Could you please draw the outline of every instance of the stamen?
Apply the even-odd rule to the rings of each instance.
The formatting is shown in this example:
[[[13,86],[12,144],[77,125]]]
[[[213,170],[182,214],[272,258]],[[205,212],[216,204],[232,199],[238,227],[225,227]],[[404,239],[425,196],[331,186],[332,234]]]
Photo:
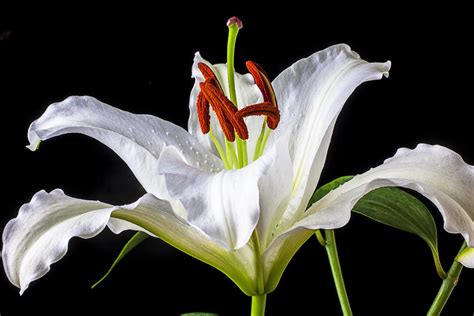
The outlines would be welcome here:
[[[274,91],[270,81],[267,75],[261,66],[251,61],[247,61],[246,66],[249,71],[253,77],[257,86],[260,90],[263,96],[265,102],[270,102],[274,107],[278,109],[278,106]],[[272,117],[268,117],[267,122],[267,126],[272,129],[274,129],[278,126],[279,120],[279,115],[277,120]]]
[[[219,107],[226,118],[230,122],[237,133],[241,139],[245,140],[249,138],[247,126],[243,120],[244,119],[236,117],[237,109],[229,99],[224,95],[222,91],[210,83],[206,83],[201,84],[201,90],[210,95],[210,96],[214,101],[209,103],[214,107]],[[226,138],[230,141],[235,140],[235,134],[233,140]]]
[[[210,130],[210,119],[209,104],[204,96],[202,91],[198,94],[197,99],[197,113],[200,126],[201,130],[203,134],[207,134]]]
[[[198,62],[198,68],[203,75],[206,81],[209,81],[213,83],[215,82],[217,86],[220,86],[219,82],[216,76],[210,67],[204,63],[200,62],[199,64]]]
[[[224,164],[225,169],[230,170],[232,167],[228,160],[220,143],[213,133],[212,128],[209,133],[210,138],[218,152],[221,157]]]
[[[236,117],[239,118],[245,118],[243,117],[262,115],[267,116],[269,120],[270,118],[276,121],[279,121],[279,112],[278,108],[274,107],[270,102],[262,102],[264,103],[253,104],[241,109],[236,113]]]
[[[217,96],[213,92],[209,87],[215,88],[209,83],[204,82],[200,84],[201,91],[207,101],[212,107],[218,119],[223,132],[227,140],[234,142],[235,138],[234,128],[232,124],[229,120],[226,112],[224,112],[225,106],[223,106],[221,102]]]
[[[205,82],[201,84],[201,92],[209,95],[206,97],[200,93],[197,100],[197,106],[198,116],[202,132],[206,135],[210,127],[209,102],[216,113],[220,122],[224,122],[226,131],[225,134],[227,139],[232,142],[235,140],[235,135],[230,138],[230,131],[234,129],[235,129],[241,139],[248,139],[248,130],[243,120],[235,117],[237,109],[234,105],[224,94],[214,73],[210,67],[203,63],[199,63],[198,67],[205,79]],[[229,127],[229,123],[234,127],[231,130]],[[207,93],[203,91],[207,89]]]

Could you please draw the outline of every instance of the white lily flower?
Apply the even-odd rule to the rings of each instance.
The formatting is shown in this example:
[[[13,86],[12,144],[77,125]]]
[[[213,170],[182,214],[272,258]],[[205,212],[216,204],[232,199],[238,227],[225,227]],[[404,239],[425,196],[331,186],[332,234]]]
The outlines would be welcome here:
[[[249,164],[242,168],[230,169],[237,166],[221,150],[227,142],[235,149],[234,143],[229,142],[223,129],[243,125],[229,125],[234,116],[220,113],[217,107],[211,110],[208,130],[203,135],[202,128],[206,129],[206,113],[200,105],[201,91],[213,102],[212,93],[217,87],[229,96],[226,65],[212,65],[196,54],[193,72],[196,83],[191,93],[189,132],[171,123],[149,115],[136,115],[113,108],[91,97],[71,97],[62,102],[52,104],[40,118],[31,124],[28,134],[31,149],[35,150],[41,141],[67,133],[81,133],[97,139],[117,153],[127,164],[148,193],[131,205],[119,206],[67,197],[60,189],[49,193],[42,191],[34,196],[31,202],[22,206],[17,217],[9,222],[4,230],[2,255],[5,270],[10,281],[24,292],[30,283],[47,273],[51,264],[65,256],[69,239],[75,236],[91,238],[108,226],[115,234],[127,229],[142,230],[165,241],[196,258],[213,266],[227,275],[248,295],[260,295],[274,290],[285,268],[300,246],[318,229],[333,229],[345,225],[349,219],[352,206],[366,193],[381,186],[401,186],[416,190],[432,200],[443,214],[446,230],[462,234],[470,247],[474,246],[474,201],[472,195],[474,168],[464,163],[456,153],[439,146],[420,145],[414,150],[403,149],[380,166],[354,178],[305,210],[319,180],[336,120],[347,98],[359,84],[389,75],[390,63],[369,63],[363,60],[346,45],[336,45],[302,59],[281,73],[272,83],[276,99],[280,107],[280,122],[273,131],[264,126],[263,140],[258,138],[265,118],[253,116],[245,118]],[[237,103],[240,109],[249,105],[268,101],[268,96],[250,75],[236,75]],[[207,64],[218,82],[208,86],[209,80],[198,66]]]

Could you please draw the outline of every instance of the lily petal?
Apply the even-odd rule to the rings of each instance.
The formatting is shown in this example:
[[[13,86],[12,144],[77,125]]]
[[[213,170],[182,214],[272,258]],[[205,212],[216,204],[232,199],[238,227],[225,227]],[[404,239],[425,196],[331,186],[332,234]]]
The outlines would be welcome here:
[[[300,227],[279,235],[274,239],[264,253],[263,256],[265,288],[268,293],[272,292],[277,286],[287,266],[293,257],[300,248],[310,237],[314,235],[313,231]]]
[[[343,185],[332,191],[308,209],[301,220],[294,227],[305,227],[311,229],[323,228],[328,229],[337,228],[346,224],[350,217],[351,210],[358,200],[370,191],[380,187],[397,186],[412,189],[422,194],[433,202],[441,213],[444,220],[444,229],[451,233],[460,233],[465,239],[469,247],[474,247],[474,166],[466,164],[458,154],[451,150],[441,146],[435,145],[420,144],[413,150],[403,148],[398,150],[395,156],[387,160],[381,165],[355,177]]]
[[[380,79],[383,75],[387,76],[390,68],[390,62],[382,63],[369,63],[363,60],[346,45],[335,45],[312,55],[307,58],[300,60],[284,71],[272,82],[280,106],[281,116],[280,124],[273,136],[274,140],[282,132],[291,131],[290,153],[293,161],[293,171],[295,175],[292,200],[285,216],[291,218],[297,217],[303,213],[310,198],[318,182],[325,160],[335,122],[347,99],[357,86],[366,81]]]
[[[118,220],[124,223],[132,223],[152,234],[157,236],[172,246],[197,259],[212,266],[225,274],[236,283],[236,284],[246,295],[255,295],[257,290],[256,285],[255,259],[253,249],[248,245],[233,251],[229,251],[212,240],[198,228],[190,224],[180,217],[175,215],[169,207],[167,208],[158,207],[159,211],[150,211],[148,210],[156,208],[156,201],[150,201],[148,206],[131,210],[121,209],[113,212],[111,220]],[[159,203],[166,203],[162,201]]]
[[[209,135],[203,135],[201,131],[197,116],[196,103],[200,89],[199,84],[205,80],[198,68],[198,63],[203,63],[209,66],[215,74],[226,95],[229,96],[229,89],[227,75],[227,64],[217,64],[213,65],[201,57],[200,53],[196,52],[192,69],[192,77],[196,80],[191,92],[189,105],[190,113],[188,124],[188,131],[198,139],[208,150],[213,152],[218,155],[217,151],[211,141]],[[258,103],[262,96],[251,75],[235,73],[235,80],[237,104],[239,109],[251,104]],[[249,132],[248,147],[249,157],[253,157],[255,146],[257,140],[263,123],[263,117],[252,116],[245,119]],[[215,135],[222,144],[224,141],[224,137],[215,113],[211,110],[211,128]]]
[[[275,154],[269,154],[244,168],[236,170],[224,170],[217,173],[208,173],[188,165],[184,158],[173,147],[167,147],[163,151],[158,164],[159,171],[164,177],[170,198],[179,200],[182,204],[187,213],[186,220],[202,231],[217,243],[228,249],[239,249],[247,243],[258,221],[260,212],[258,183],[260,178],[266,173],[274,158]]]
[[[474,248],[466,248],[457,256],[456,260],[468,268],[473,268],[474,270]]]
[[[190,164],[199,165],[206,170],[210,168],[204,161],[211,161],[217,171],[222,168],[222,162],[202,146],[188,133],[180,127],[166,121],[150,115],[137,115],[117,109],[88,96],[80,97],[75,96],[67,98],[62,102],[51,104],[43,115],[31,124],[28,133],[30,143],[29,148],[35,151],[41,141],[57,136],[69,133],[80,133],[94,138],[109,147],[125,161],[147,192],[151,193],[160,198],[167,198],[163,185],[163,179],[157,174],[157,160],[162,149],[166,146],[175,146],[181,150]],[[209,158],[203,159],[206,154]]]
[[[144,231],[153,236],[157,236],[181,250],[219,269],[231,278],[245,293],[252,295],[256,290],[254,286],[255,274],[253,260],[253,251],[247,246],[231,253],[210,240],[201,232],[187,223],[173,212],[170,203],[156,198],[150,194],[146,194],[135,203],[119,207],[97,201],[90,201],[69,197],[58,189],[49,193],[42,191],[38,192],[29,203],[22,206],[17,217],[9,222],[5,228],[2,240],[3,244],[2,255],[4,268],[10,281],[20,289],[20,295],[26,290],[31,282],[44,276],[50,269],[50,265],[58,261],[66,254],[69,240],[73,237],[91,238],[97,235],[107,226],[115,233],[130,229]]]
[[[281,225],[282,215],[286,209],[291,195],[292,189],[291,181],[287,180],[293,178],[292,162],[288,150],[288,135],[279,139],[277,143],[274,143],[271,149],[264,153],[264,157],[269,154],[275,155],[275,158],[267,173],[259,179],[260,199],[260,218],[257,226],[257,230],[260,241],[260,245],[264,250],[281,229]]]
[[[45,275],[49,270],[51,264],[61,259],[67,252],[68,242],[72,237],[91,238],[95,236],[103,230],[107,224],[111,213],[115,209],[111,205],[97,201],[90,201],[77,199],[66,196],[61,190],[57,189],[49,193],[42,191],[36,193],[30,202],[20,208],[18,216],[7,224],[4,230],[2,240],[3,244],[2,255],[3,263],[7,276],[12,283],[21,289],[20,295],[26,290],[31,282]],[[140,203],[126,207],[138,207]]]

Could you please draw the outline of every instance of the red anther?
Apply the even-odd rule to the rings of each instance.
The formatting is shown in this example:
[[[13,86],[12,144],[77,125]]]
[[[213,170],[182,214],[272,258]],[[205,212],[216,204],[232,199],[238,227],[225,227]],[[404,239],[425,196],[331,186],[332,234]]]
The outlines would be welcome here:
[[[197,113],[200,126],[201,130],[203,134],[207,134],[210,130],[210,119],[209,104],[204,96],[202,91],[198,94],[197,99]]]
[[[273,130],[276,129],[279,123],[280,117],[278,113],[278,119],[276,120],[270,117],[267,118],[267,126],[271,129]],[[279,114],[279,111],[278,112]]]
[[[222,103],[212,90],[211,88],[216,88],[210,83],[205,82],[200,84],[201,91],[203,95],[212,108],[216,115],[220,124],[222,130],[227,140],[231,142],[235,141],[235,136],[234,129],[233,125],[229,119],[227,112],[225,110],[225,106],[222,105]]]
[[[262,94],[265,102],[271,103],[274,107],[278,109],[278,106],[274,90],[268,77],[262,67],[255,63],[251,61],[247,61],[246,66],[249,71],[254,78],[255,82]],[[276,128],[279,122],[279,113],[278,116],[278,120],[273,117],[268,117],[267,122],[267,126],[272,129]]]
[[[273,120],[278,122],[280,117],[279,110],[270,103],[268,102],[262,102],[264,103],[253,104],[241,109],[236,113],[236,117],[238,118],[242,118],[250,116],[254,116],[263,115],[268,117],[269,119],[272,118]]]
[[[198,68],[203,75],[206,82],[207,81],[211,82],[215,85],[219,87],[220,87],[219,81],[218,80],[216,76],[212,70],[207,64],[201,62],[199,63],[198,64]]]
[[[272,89],[269,89],[268,85],[266,82],[266,75],[262,68],[257,64],[251,61],[247,61],[246,66],[249,71],[253,77],[255,81],[255,82],[262,94],[265,102],[272,102]]]
[[[214,100],[210,102],[214,110],[214,106],[219,107],[226,119],[230,122],[240,138],[244,140],[248,139],[248,130],[246,125],[242,118],[237,118],[236,116],[237,108],[233,104],[224,94],[221,89],[217,88],[213,84],[209,82],[205,82],[204,84],[201,84],[201,89],[204,89],[205,93],[210,95],[210,97]],[[211,103],[214,102],[215,104]]]

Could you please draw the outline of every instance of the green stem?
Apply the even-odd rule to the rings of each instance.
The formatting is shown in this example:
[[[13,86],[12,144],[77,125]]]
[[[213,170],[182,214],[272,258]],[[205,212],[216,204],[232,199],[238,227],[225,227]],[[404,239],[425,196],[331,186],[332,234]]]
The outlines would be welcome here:
[[[454,289],[458,282],[459,277],[463,267],[463,265],[455,260],[454,260],[447,274],[447,277],[443,281],[441,286],[427,314],[429,316],[436,316],[440,314],[447,302]],[[464,242],[459,252],[459,253],[466,248],[466,243]]]
[[[321,234],[321,230],[316,230],[315,234],[317,239],[321,246],[325,247],[326,245],[326,241],[322,233]]]
[[[262,294],[264,295],[254,296],[252,296],[251,316],[264,316],[265,314],[266,300],[266,294]]]
[[[339,299],[342,311],[344,316],[352,316],[352,313],[344,282],[341,268],[339,260],[336,242],[334,230],[325,230],[325,239],[326,241],[325,246],[327,253],[333,276],[334,281]]]
[[[444,270],[440,260],[439,254],[436,248],[430,246],[434,262],[436,270],[439,276],[442,280],[446,279],[447,275],[447,274]]]

